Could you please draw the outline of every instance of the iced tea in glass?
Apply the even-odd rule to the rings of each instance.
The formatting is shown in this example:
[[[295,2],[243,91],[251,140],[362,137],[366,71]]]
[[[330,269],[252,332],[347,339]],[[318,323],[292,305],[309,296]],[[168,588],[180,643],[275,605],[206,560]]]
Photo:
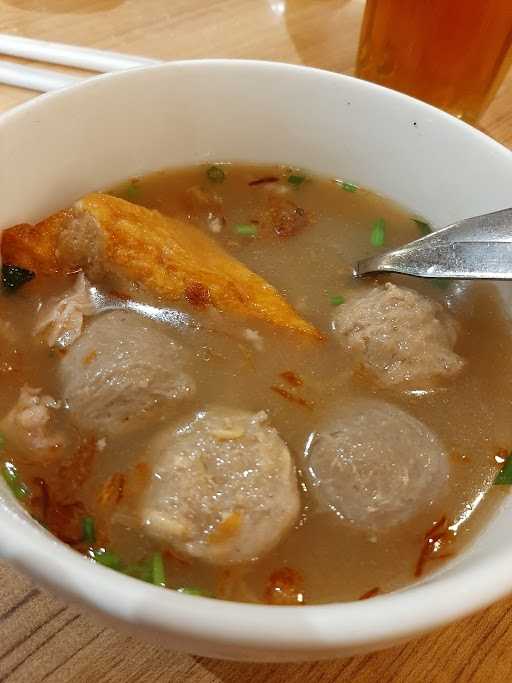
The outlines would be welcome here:
[[[512,60],[512,0],[367,0],[361,32],[356,73],[360,77],[406,93],[428,102],[470,122],[475,122],[483,112],[501,83]]]

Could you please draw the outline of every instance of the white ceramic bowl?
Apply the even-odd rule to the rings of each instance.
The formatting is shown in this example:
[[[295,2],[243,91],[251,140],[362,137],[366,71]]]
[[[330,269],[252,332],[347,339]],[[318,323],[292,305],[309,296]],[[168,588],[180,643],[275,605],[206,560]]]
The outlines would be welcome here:
[[[512,154],[480,132],[425,104],[381,87],[340,75],[283,64],[221,60],[173,63],[94,79],[66,90],[37,98],[0,117],[0,227],[37,220],[92,190],[105,188],[125,178],[158,169],[215,160],[281,163],[307,168],[312,172],[349,179],[394,199],[439,226],[461,218],[511,206]],[[193,597],[157,588],[94,564],[55,540],[25,514],[5,488],[0,488],[0,550],[3,557],[70,601],[77,601],[147,639],[190,652],[220,658],[281,661],[327,658],[372,650],[399,643],[482,608],[512,590],[512,497],[470,548],[438,574],[404,590],[362,602],[293,608],[247,605]]]

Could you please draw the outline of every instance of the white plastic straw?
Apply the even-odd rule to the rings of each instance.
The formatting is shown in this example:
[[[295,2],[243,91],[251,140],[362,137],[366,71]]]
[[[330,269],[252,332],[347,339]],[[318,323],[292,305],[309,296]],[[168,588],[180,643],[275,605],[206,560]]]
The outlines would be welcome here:
[[[161,61],[147,58],[77,46],[32,39],[6,34],[0,34],[0,54],[74,67],[92,71],[107,72],[127,69],[161,63]]]
[[[84,79],[79,77],[54,71],[30,67],[22,65],[5,60],[0,61],[0,83],[42,92],[54,90],[68,86],[80,81]]]

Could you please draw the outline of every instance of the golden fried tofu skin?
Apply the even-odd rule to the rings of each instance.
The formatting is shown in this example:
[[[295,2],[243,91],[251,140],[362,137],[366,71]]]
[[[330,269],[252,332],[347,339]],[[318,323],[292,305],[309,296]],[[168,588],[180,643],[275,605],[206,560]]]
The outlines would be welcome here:
[[[200,308],[212,305],[220,310],[258,318],[276,325],[317,337],[319,333],[312,325],[299,317],[275,288],[224,251],[215,241],[192,224],[165,216],[160,213],[106,194],[92,193],[77,202],[60,235],[59,246],[60,257],[68,264],[78,264],[93,281],[112,276],[139,283],[146,290],[168,301],[183,299]]]
[[[186,300],[197,307],[213,306],[219,310],[255,318],[320,339],[321,335],[313,326],[299,316],[274,287],[227,253],[211,238],[193,225],[106,194],[92,193],[79,200],[70,211],[62,212],[35,226],[18,226],[5,232],[2,248],[4,260],[40,273],[67,272],[80,267],[93,282],[135,282],[148,292],[166,301]]]
[[[35,225],[21,224],[3,231],[1,247],[3,262],[16,265],[39,274],[48,275],[63,271],[62,267],[57,258],[57,247],[60,233],[65,223],[72,215],[69,209],[55,214]]]

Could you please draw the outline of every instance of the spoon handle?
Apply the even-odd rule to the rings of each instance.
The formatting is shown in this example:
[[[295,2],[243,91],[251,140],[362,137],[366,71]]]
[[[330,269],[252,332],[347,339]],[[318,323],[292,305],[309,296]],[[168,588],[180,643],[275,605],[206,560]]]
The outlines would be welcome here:
[[[133,311],[143,316],[161,323],[174,327],[178,329],[186,327],[198,327],[196,321],[189,315],[181,311],[173,309],[160,308],[130,300],[123,302],[123,309]]]
[[[142,316],[175,328],[175,329],[196,328],[199,326],[192,316],[184,312],[174,309],[160,308],[132,300],[121,299],[104,293],[93,286],[89,288],[89,298],[95,309],[95,313],[117,310],[127,310],[132,311]]]

